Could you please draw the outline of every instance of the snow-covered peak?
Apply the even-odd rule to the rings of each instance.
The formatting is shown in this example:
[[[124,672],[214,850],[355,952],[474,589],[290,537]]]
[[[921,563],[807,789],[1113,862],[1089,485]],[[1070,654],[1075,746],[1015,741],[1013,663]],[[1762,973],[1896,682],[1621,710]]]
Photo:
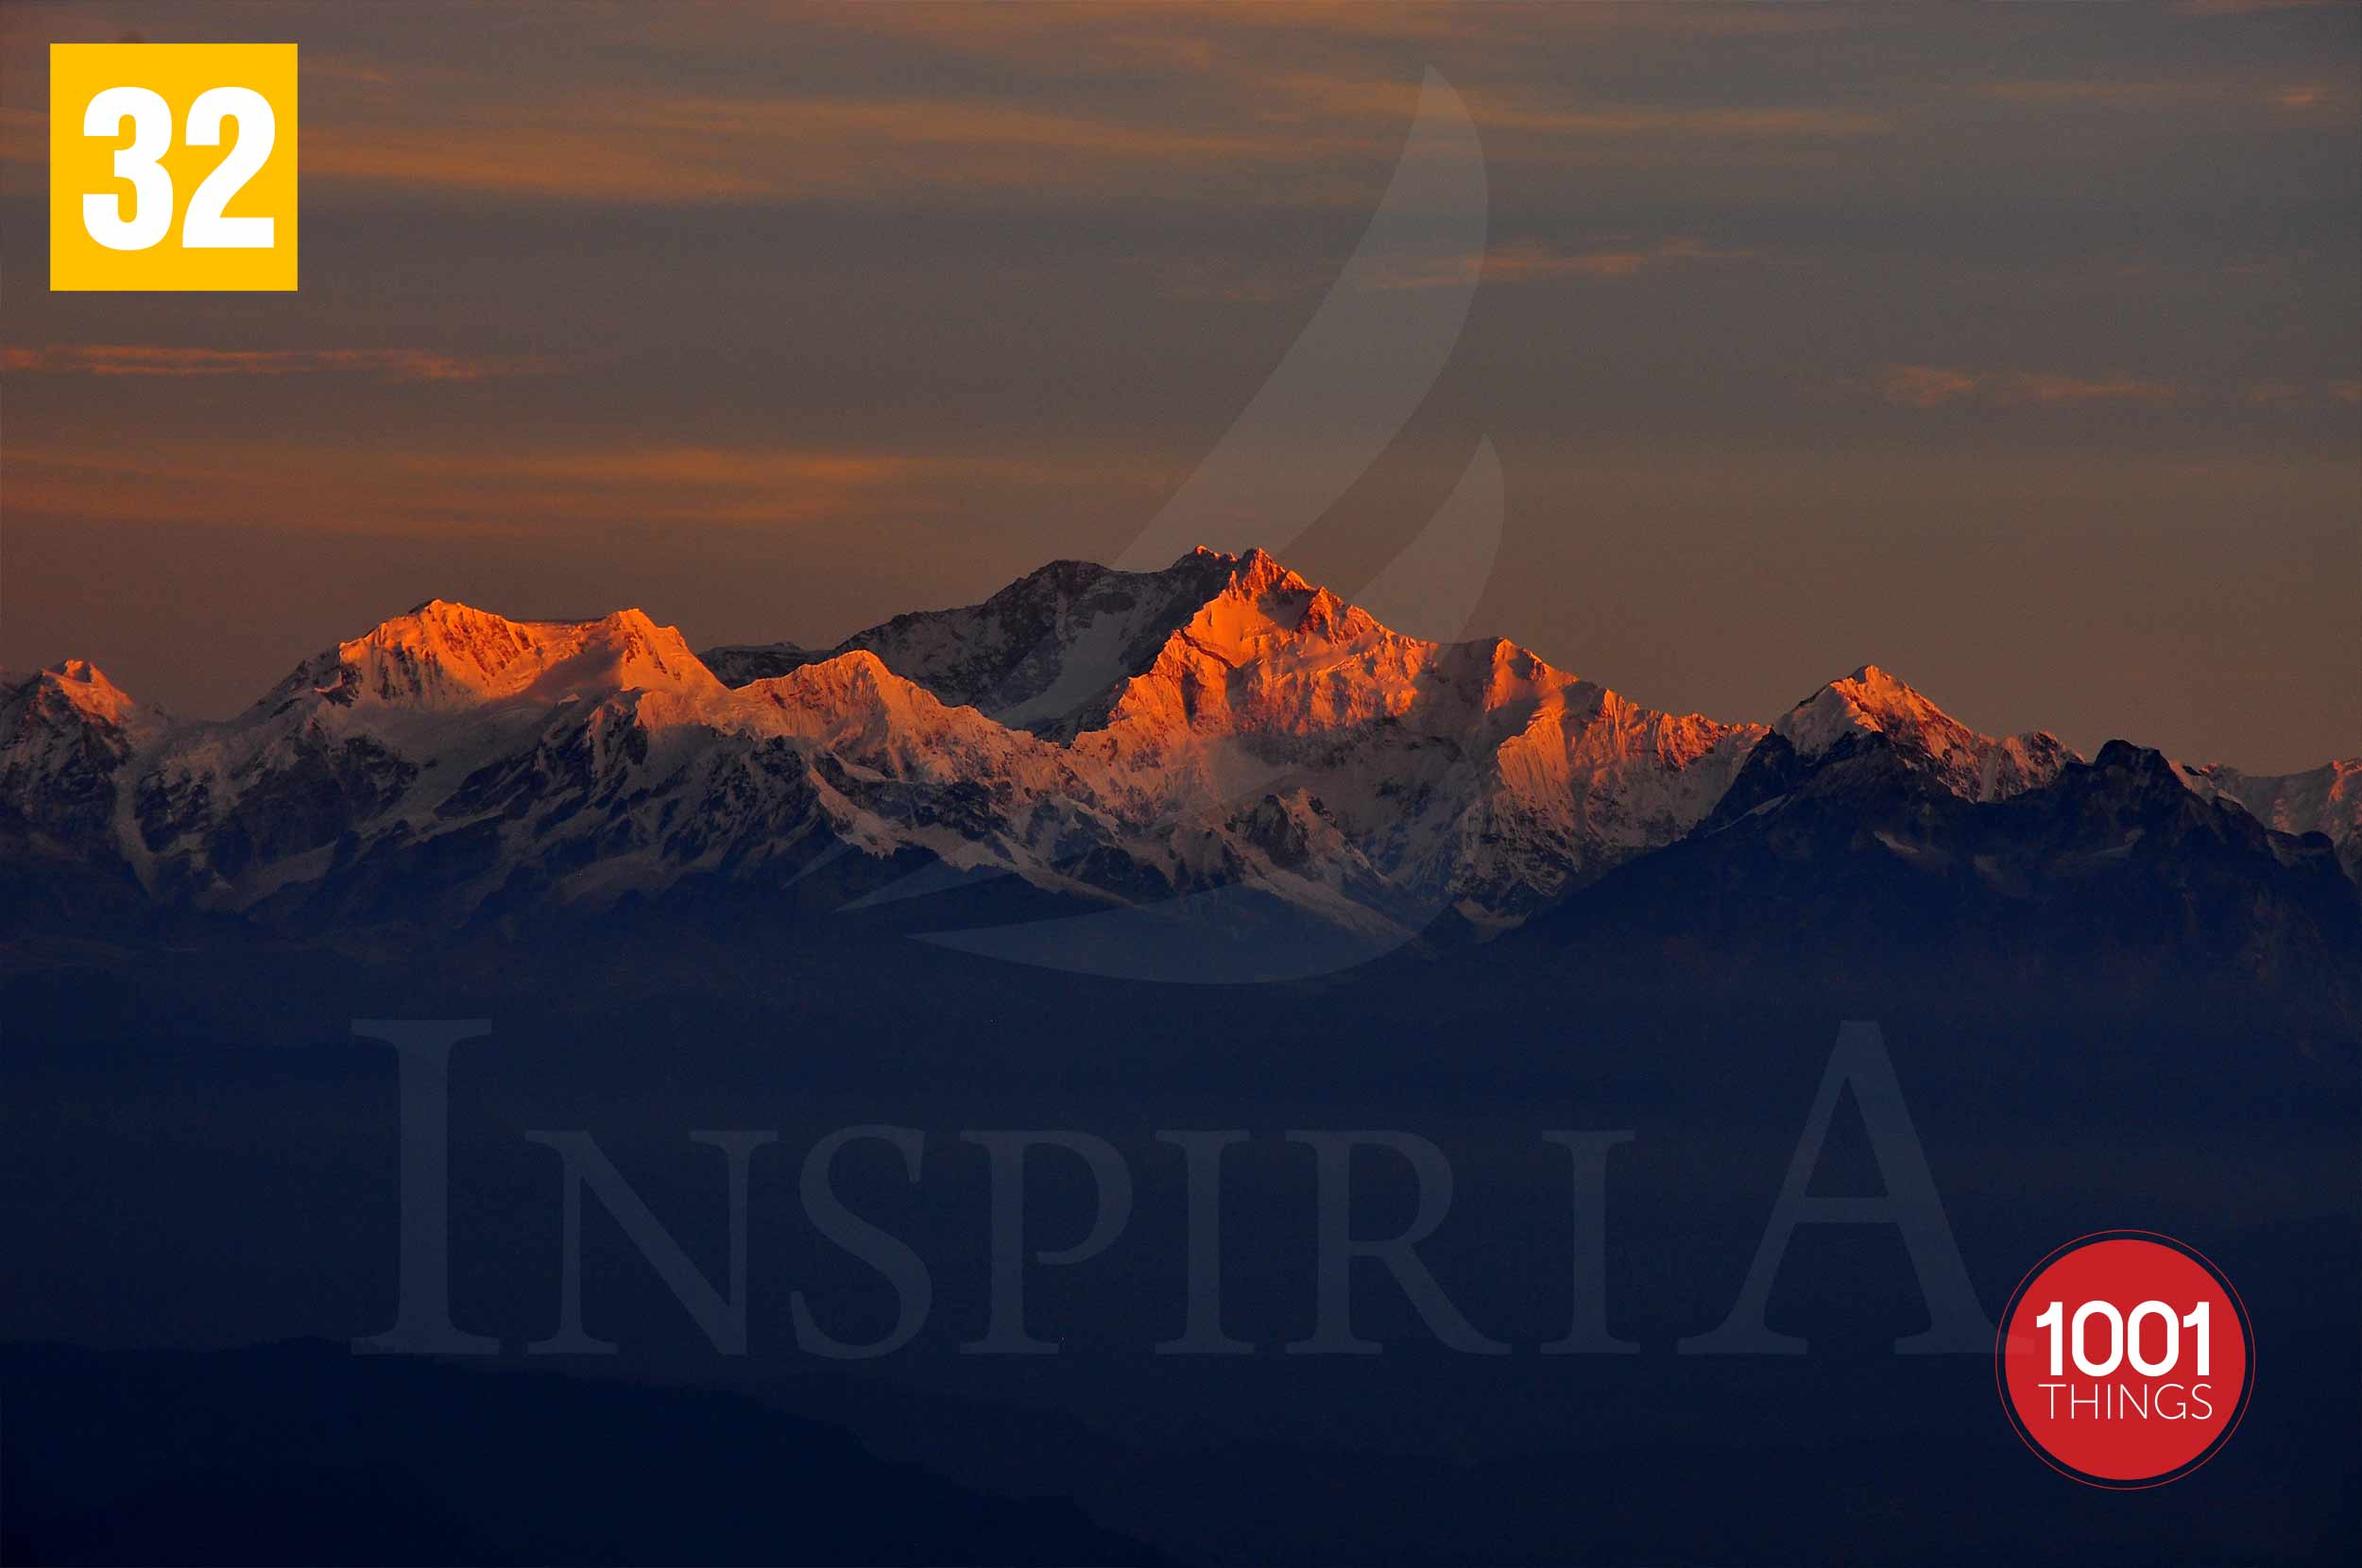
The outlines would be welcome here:
[[[2362,874],[2362,758],[2337,759],[2301,773],[2273,775],[2251,775],[2225,763],[2196,766],[2174,761],[2172,768],[2184,786],[2205,798],[2232,800],[2267,827],[2288,834],[2322,833],[2329,837],[2350,875]]]
[[[890,714],[931,713],[946,705],[914,683],[894,673],[873,652],[856,650],[815,660],[779,676],[762,679],[736,690],[740,703],[761,703],[797,712],[838,715],[881,709]]]
[[[24,738],[31,731],[90,730],[134,744],[162,731],[170,722],[162,710],[132,698],[89,660],[69,657],[30,674],[0,671],[0,744]]]
[[[36,841],[55,847],[78,845],[85,850],[105,843],[118,797],[115,775],[133,757],[145,754],[169,732],[169,721],[160,710],[132,699],[89,661],[70,658],[30,674],[0,671],[0,841],[22,846],[18,833],[29,830]]]
[[[33,677],[33,684],[56,701],[90,718],[117,725],[130,725],[154,717],[154,710],[135,701],[91,661],[71,657],[49,666]]]
[[[1257,549],[1237,557],[1202,550],[1171,569],[1176,572],[1195,563],[1219,574],[1217,588],[1121,689],[1108,709],[1105,729],[1119,744],[1150,744],[1177,734],[1312,738],[1382,722],[1405,724],[1413,732],[1488,751],[1547,711],[1587,724],[1619,698],[1505,639],[1440,644],[1399,633]]]
[[[468,708],[508,699],[551,702],[632,690],[666,690],[689,696],[719,691],[720,684],[691,651],[676,628],[659,625],[637,607],[585,621],[521,622],[438,597],[316,656],[294,673],[265,703],[272,711],[307,696],[338,706],[433,711]]]
[[[1776,722],[1772,728],[1807,760],[1823,757],[1857,734],[1881,736],[1916,765],[1939,775],[1955,793],[1970,800],[1998,800],[2051,781],[2076,755],[2048,732],[2035,731],[2010,737],[1988,736],[1962,724],[1909,685],[1874,664],[1865,664],[1844,678],[1828,683]]]
[[[1315,587],[1259,548],[1234,558],[1200,549],[1200,553],[1176,563],[1173,573],[1199,563],[1212,563],[1226,571],[1226,580],[1179,631],[1195,648],[1236,661],[1265,656],[1292,640],[1338,645],[1386,632],[1375,620],[1328,590]]]
[[[49,841],[109,844],[149,886],[243,910],[346,875],[376,877],[423,853],[461,911],[521,888],[593,901],[696,876],[794,877],[844,845],[881,861],[925,855],[954,870],[1009,870],[1059,893],[1146,903],[1241,885],[1342,923],[1420,920],[1447,906],[1483,929],[1513,923],[1611,868],[1686,837],[1720,810],[1742,775],[1774,790],[1823,770],[1839,794],[1888,776],[1894,759],[1966,800],[1998,800],[2056,779],[2073,756],[2049,735],[1982,736],[1874,665],[1827,685],[1781,719],[1774,746],[1763,726],[1650,710],[1504,639],[1441,644],[1400,634],[1257,549],[1238,555],[1201,548],[1153,572],[1054,561],[973,605],[895,617],[826,652],[782,644],[717,652],[724,677],[637,608],[584,621],[517,621],[438,598],[316,656],[240,720],[170,727],[80,660],[0,682],[0,798]],[[2280,779],[2251,779],[2227,769],[2182,770],[2187,786],[2239,799],[2271,826],[2362,838],[2362,761]]]
[[[1103,720],[1108,704],[1126,679],[1148,667],[1170,636],[1214,598],[1233,589],[1241,575],[1275,581],[1285,572],[1267,557],[1239,558],[1200,548],[1159,571],[1122,571],[1080,560],[1053,561],[973,605],[907,613],[854,634],[829,651],[812,651],[789,642],[714,649],[706,656],[718,674],[733,687],[787,673],[802,666],[857,650],[874,653],[893,673],[917,683],[947,704],[974,707],[1007,726],[1064,739]]]
[[[1895,734],[1926,733],[1933,751],[1953,744],[1973,744],[1974,734],[1904,682],[1875,665],[1865,664],[1847,676],[1828,683],[1779,719],[1773,727],[1803,756],[1816,758],[1855,732]]]
[[[950,748],[937,761],[950,762],[949,751],[977,745],[1044,745],[1033,737],[1004,727],[969,707],[946,704],[927,689],[891,671],[875,653],[858,649],[810,662],[784,674],[753,682],[728,694],[733,721],[763,733],[791,735],[818,741],[832,747],[890,752],[908,758],[934,748]]]
[[[1352,848],[1354,871],[1456,902],[1488,921],[1540,905],[1574,880],[1686,832],[1711,809],[1763,728],[1646,710],[1505,640],[1438,644],[1395,632],[1259,549],[1234,554],[1200,547],[1156,571],[1121,571],[1083,561],[1052,562],[974,605],[899,616],[820,654],[786,644],[714,651],[742,705],[721,722],[754,732],[791,736],[900,775],[989,777],[995,803],[1041,789],[1078,802],[1119,803],[1133,855],[1204,877],[1260,862],[1252,829],[1262,802],[1297,798]]]

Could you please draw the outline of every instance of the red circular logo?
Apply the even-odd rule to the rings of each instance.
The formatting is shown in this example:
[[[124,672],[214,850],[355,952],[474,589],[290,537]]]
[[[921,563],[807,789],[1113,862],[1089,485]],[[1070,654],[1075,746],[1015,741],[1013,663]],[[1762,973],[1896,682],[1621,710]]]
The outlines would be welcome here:
[[[2244,1412],[2252,1385],[2252,1348],[2247,1314],[2234,1289],[2208,1259],[2177,1240],[2152,1233],[2120,1230],[2080,1238],[2045,1257],[2012,1294],[1996,1344],[1996,1373],[2003,1402],[2023,1439],[2052,1467],[2087,1484],[2127,1491],[2165,1484],[2203,1464],[2227,1440]]]

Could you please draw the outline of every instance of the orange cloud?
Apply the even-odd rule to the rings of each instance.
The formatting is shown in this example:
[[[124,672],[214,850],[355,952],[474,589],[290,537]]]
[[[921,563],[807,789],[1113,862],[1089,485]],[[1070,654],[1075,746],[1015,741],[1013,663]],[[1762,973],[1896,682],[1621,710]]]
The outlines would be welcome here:
[[[597,525],[780,525],[954,512],[987,492],[1107,482],[1111,473],[1155,471],[1154,454],[1082,451],[1024,460],[961,452],[886,452],[665,443],[556,448],[521,452],[489,448],[438,452],[344,441],[327,445],[214,442],[77,449],[49,444],[8,452],[9,507],[31,513],[137,520],[422,534],[540,534]]]
[[[1963,372],[1930,366],[1905,366],[1893,367],[1878,378],[1878,394],[1887,401],[1911,407],[1930,408],[1972,396],[1978,387],[1977,378]]]
[[[410,184],[583,199],[693,204],[757,197],[864,199],[912,188],[1017,190],[1137,187],[1143,169],[1306,161],[1307,142],[1268,128],[1252,131],[1057,113],[989,101],[807,97],[779,99],[659,99],[501,108],[444,118],[430,128],[306,128],[305,177],[382,184]],[[1378,155],[1389,145],[1379,127],[1370,127],[1366,139],[1336,138],[1327,143]]]
[[[309,179],[610,201],[693,204],[762,195],[768,187],[761,180],[688,158],[671,158],[637,145],[635,138],[593,126],[573,128],[471,121],[468,127],[447,124],[424,130],[308,131],[303,149],[303,174]],[[486,156],[487,145],[500,145],[499,157]]]
[[[601,449],[546,453],[419,455],[400,459],[402,466],[412,472],[483,480],[573,486],[655,485],[685,488],[842,488],[877,484],[919,473],[934,461],[912,454],[847,452],[794,449],[744,449],[668,445],[616,450]]]
[[[910,193],[1185,197],[1227,173],[1251,174],[1262,200],[1367,203],[1366,167],[1392,161],[1420,92],[1417,68],[1361,43],[1446,32],[1480,58],[1460,85],[1491,154],[1511,162],[1632,163],[1671,149],[1762,163],[1889,130],[1889,116],[1851,107],[1715,105],[1680,107],[1558,102],[1514,85],[1519,36],[1543,24],[1515,9],[1487,9],[1472,34],[1470,13],[1345,6],[1220,8],[1201,12],[1134,7],[863,6],[798,12],[798,26],[870,33],[990,55],[1011,65],[1128,74],[1155,86],[1053,110],[1018,81],[957,96],[879,95],[688,96],[612,84],[605,92],[527,95],[519,84],[437,77],[408,96],[378,92],[368,63],[338,61],[358,87],[305,132],[304,174],[323,181],[428,187],[559,199],[691,205],[763,199],[895,200]],[[718,48],[744,35],[740,11],[667,8],[633,14],[633,26]],[[1262,33],[1298,30],[1283,46]],[[1274,170],[1295,176],[1274,188]]]
[[[1894,127],[1891,115],[1873,111],[1813,107],[1723,106],[1688,109],[1662,109],[1623,106],[1586,110],[1563,110],[1532,106],[1506,105],[1479,110],[1476,116],[1481,126],[1556,135],[1704,140],[1850,140],[1882,134]]]
[[[2151,110],[2205,107],[2252,108],[2258,106],[2299,111],[2333,109],[2351,94],[2320,83],[2259,81],[2251,77],[2228,77],[2219,79],[2119,80],[2080,78],[2020,80],[1986,83],[1975,90],[1980,96],[2034,107],[2090,106]]]
[[[2132,377],[2088,378],[2052,372],[2031,372],[2005,378],[1995,383],[1999,401],[2030,402],[2043,405],[2094,402],[2125,402],[2166,404],[2183,401],[2187,389],[2177,383]]]
[[[1717,105],[1667,107],[1602,102],[1582,107],[1541,100],[1532,94],[1477,80],[1458,84],[1481,132],[1531,133],[1555,138],[1681,141],[1806,141],[1849,140],[1886,132],[1894,122],[1883,112],[1816,106]],[[1284,72],[1259,76],[1255,82],[1270,100],[1263,112],[1272,117],[1316,117],[1326,120],[1404,115],[1414,93],[1411,84],[1385,75]]]
[[[2336,380],[2320,383],[2280,381],[2250,383],[2239,388],[2238,401],[2251,407],[2289,410],[2341,404],[2362,403],[2362,381]]]
[[[126,377],[276,376],[336,370],[355,371],[395,381],[468,382],[548,370],[552,366],[539,359],[500,359],[454,355],[419,349],[347,349],[268,350],[235,350],[148,345],[84,344],[0,349],[0,367],[14,373],[56,373]]]
[[[2221,100],[2231,94],[2222,83],[2186,81],[2134,81],[2078,78],[2002,81],[1986,84],[1977,90],[1982,95],[2009,102],[2037,105],[2091,104],[2120,107],[2156,107]]]
[[[2263,408],[2292,408],[2301,406],[2312,401],[2306,388],[2298,383],[2287,382],[2263,382],[2245,384],[2238,393],[2239,401],[2249,406]]]
[[[1500,161],[1564,164],[1643,162],[1671,150],[1769,164],[1887,129],[1887,117],[1848,107],[1653,106],[1562,102],[1517,84],[1533,43],[1577,30],[1676,42],[1703,33],[1781,33],[1842,25],[1791,7],[1436,7],[1352,4],[1211,6],[827,5],[579,9],[575,29],[593,44],[745,52],[794,36],[821,51],[857,49],[871,36],[918,60],[942,50],[990,60],[995,86],[862,93],[859,88],[741,97],[686,95],[636,70],[558,85],[455,56],[433,66],[378,59],[363,44],[306,49],[305,70],[334,88],[305,108],[303,174],[335,200],[353,188],[411,188],[500,197],[678,206],[779,201],[895,202],[911,196],[1233,201],[1367,205],[1372,170],[1392,161],[1418,96],[1421,41],[1451,43],[1453,78]],[[45,114],[0,106],[0,157],[13,179],[46,161]],[[1027,85],[1036,74],[1072,81],[1097,73],[1137,84],[1137,91],[1055,98]],[[44,26],[59,36],[105,30],[95,20],[61,17]]]
[[[2130,376],[2089,377],[2051,371],[1980,372],[1936,366],[1896,366],[1876,376],[1873,385],[1884,401],[1901,406],[1924,409],[1966,402],[1997,407],[2080,405],[2095,403],[2126,403],[2164,406],[2187,401],[2191,390],[2182,383]]]
[[[1745,250],[1718,250],[1693,239],[1670,238],[1648,242],[1614,244],[1584,250],[1562,250],[1540,243],[1527,242],[1496,247],[1481,255],[1433,262],[1386,274],[1378,281],[1380,288],[1410,289],[1464,283],[1475,276],[1487,285],[1515,284],[1568,279],[1624,280],[1669,265],[1703,261],[1740,259],[1752,254]]]

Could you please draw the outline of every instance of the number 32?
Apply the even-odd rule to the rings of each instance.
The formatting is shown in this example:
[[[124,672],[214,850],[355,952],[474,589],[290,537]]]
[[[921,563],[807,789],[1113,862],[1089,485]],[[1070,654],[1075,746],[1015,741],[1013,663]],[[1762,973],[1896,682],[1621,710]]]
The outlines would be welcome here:
[[[162,242],[171,227],[174,198],[171,178],[159,162],[172,143],[171,111],[163,97],[149,89],[129,86],[106,89],[92,98],[84,114],[83,134],[95,137],[118,137],[124,120],[132,122],[133,141],[113,154],[113,174],[132,186],[132,215],[124,218],[118,194],[88,194],[83,196],[84,226],[98,244],[113,250],[142,251]],[[267,101],[258,93],[242,87],[217,87],[200,94],[189,109],[185,141],[192,145],[218,145],[224,119],[236,120],[240,133],[230,153],[195,191],[184,219],[181,244],[186,248],[271,248],[275,243],[275,220],[270,216],[228,217],[223,207],[265,163],[275,140],[275,117]]]

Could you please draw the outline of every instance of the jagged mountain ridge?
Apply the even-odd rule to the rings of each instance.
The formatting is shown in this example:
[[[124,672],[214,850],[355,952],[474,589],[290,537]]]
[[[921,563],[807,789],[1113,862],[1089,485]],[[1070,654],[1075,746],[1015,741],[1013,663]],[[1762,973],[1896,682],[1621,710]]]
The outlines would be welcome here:
[[[2256,1028],[2263,1010],[2296,1026],[2308,1048],[2349,1060],[2362,1035],[2362,907],[2327,835],[2283,833],[2227,797],[2190,789],[2182,769],[2156,752],[2111,741],[2093,760],[2067,759],[2049,782],[1982,802],[1953,792],[1921,756],[1864,729],[1808,758],[1775,733],[1714,815],[1678,844],[1618,867],[1576,898],[1529,923],[1509,944],[1512,958],[1652,974],[1658,983],[1705,989],[1776,974],[1790,995],[1817,995],[1873,1011],[1905,996],[1935,1007],[2002,995],[2056,1005],[2077,997],[2121,1019],[2196,1007]]]
[[[2350,878],[2362,883],[2362,758],[2344,758],[2292,775],[2252,775],[2225,763],[2195,767],[2176,763],[2176,773],[2186,787],[2202,795],[2234,801],[2267,827],[2290,835],[2322,832],[2332,840],[2340,864]]]
[[[49,768],[15,734],[0,741],[28,798],[58,796],[66,774],[88,797],[79,844],[53,836],[26,849],[116,861],[156,896],[291,917],[307,907],[354,918],[353,889],[426,865],[446,919],[520,898],[591,905],[695,876],[792,879],[841,845],[880,861],[913,851],[961,870],[998,869],[1076,897],[1121,902],[1244,882],[1331,921],[1376,926],[1457,899],[1476,918],[1514,918],[1617,858],[1676,838],[1711,805],[1757,728],[1651,713],[1504,642],[1445,646],[1400,637],[1258,552],[1235,557],[1200,550],[1159,574],[1053,566],[955,622],[988,628],[973,656],[944,669],[970,641],[916,617],[872,639],[956,697],[982,686],[1014,725],[917,683],[865,648],[790,662],[786,671],[726,687],[674,632],[634,610],[579,622],[524,622],[435,600],[309,660],[236,719],[126,733],[94,711],[86,761]],[[1016,599],[1047,593],[1056,610],[1036,616]]]
[[[716,675],[734,688],[855,651],[873,652],[890,668],[954,705],[974,707],[1005,725],[1064,740],[1104,722],[1108,707],[1129,678],[1146,672],[1163,647],[1229,579],[1235,558],[1202,548],[1159,572],[1123,571],[1075,559],[1052,562],[973,606],[906,613],[848,637],[830,650],[810,650],[792,642],[715,647],[701,656]]]
[[[25,840],[44,842],[63,849],[108,830],[112,819],[113,775],[131,757],[167,730],[171,722],[160,711],[133,700],[86,659],[69,659],[21,679],[0,671],[0,823]]]
[[[1898,758],[1952,799],[1987,806],[2050,786],[2075,759],[2054,738],[1979,736],[1874,666],[1823,688],[1771,727],[1651,711],[1503,640],[1442,645],[1398,635],[1258,551],[1237,557],[1200,549],[1158,573],[1055,562],[974,607],[899,617],[826,654],[783,645],[693,654],[679,634],[633,609],[585,622],[518,622],[437,599],[307,660],[243,715],[220,724],[172,724],[77,662],[9,685],[0,700],[0,851],[23,864],[99,866],[152,898],[294,924],[462,923],[486,913],[586,909],[708,878],[784,889],[816,874],[917,861],[1015,875],[1062,897],[1118,906],[1242,884],[1325,922],[1409,932],[1447,909],[1481,930],[1518,923],[1611,869],[1780,798],[1806,772],[1871,747]],[[2268,791],[2275,828],[2342,827],[2351,846],[2354,793],[2345,772],[2321,788],[2217,770],[2184,775],[2216,797]]]
[[[1964,800],[1980,802],[2003,799],[2052,782],[2076,754],[2045,731],[1996,739],[1969,729],[1901,681],[1874,665],[1865,665],[1845,678],[1829,683],[1781,718],[1772,728],[1802,758],[1819,758],[1856,736],[1872,733],[1887,738],[1914,766],[1938,779],[1948,793]]]

